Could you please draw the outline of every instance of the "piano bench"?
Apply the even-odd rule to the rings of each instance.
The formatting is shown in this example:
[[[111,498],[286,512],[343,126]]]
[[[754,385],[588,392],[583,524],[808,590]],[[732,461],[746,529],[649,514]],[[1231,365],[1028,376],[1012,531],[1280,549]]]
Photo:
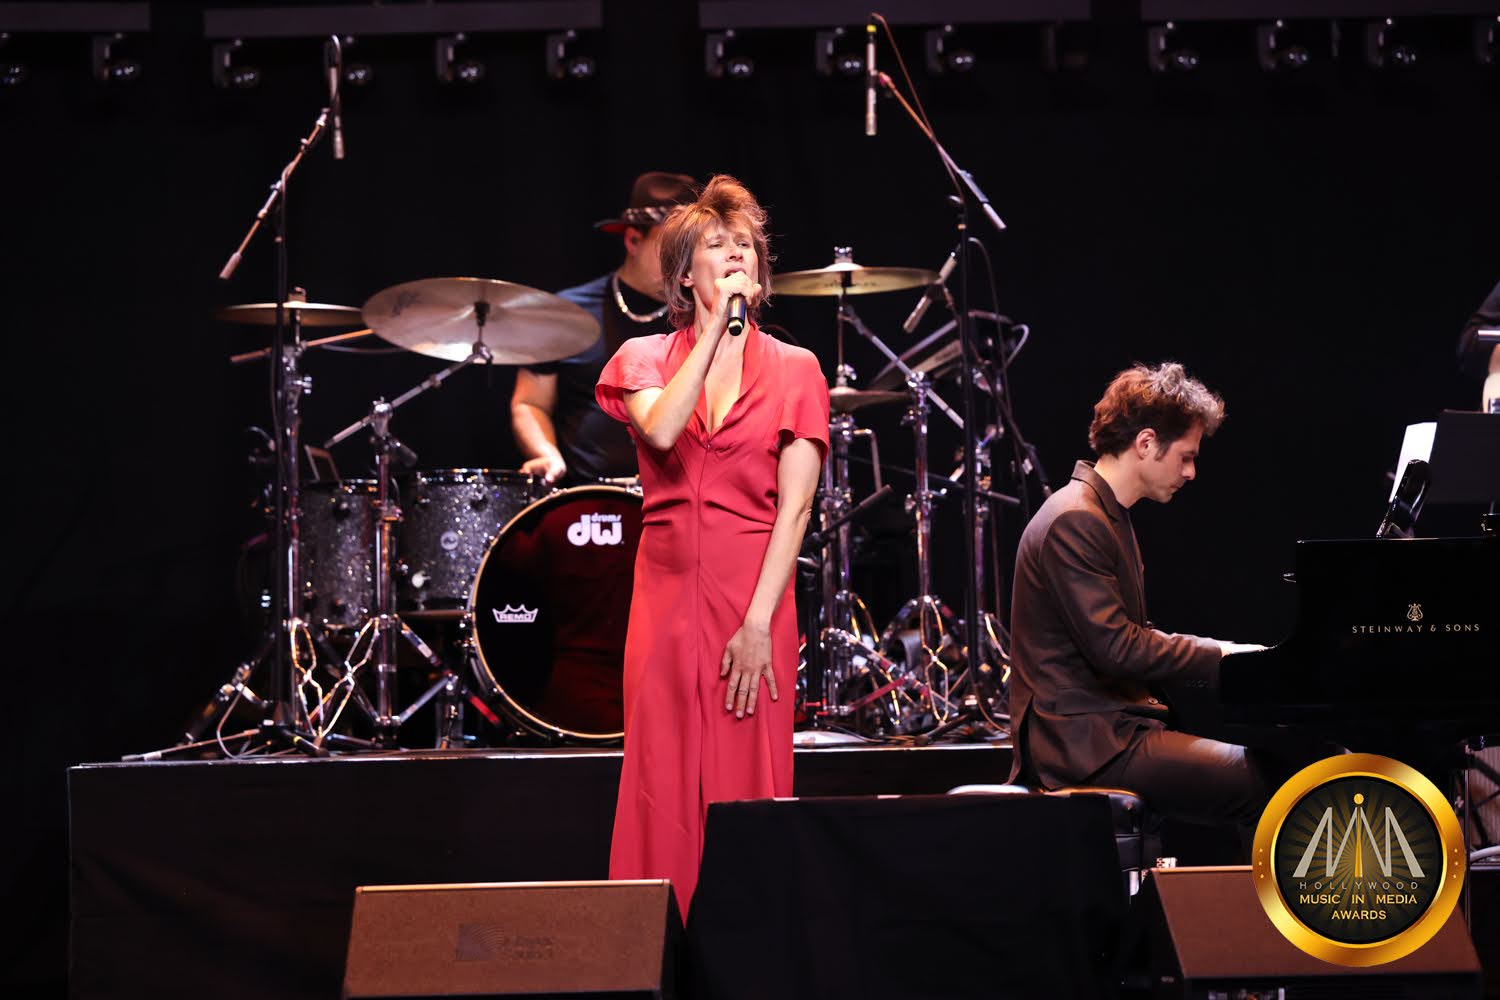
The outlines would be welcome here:
[[[1161,852],[1159,821],[1150,815],[1143,798],[1136,793],[1125,789],[1088,786],[1068,786],[1050,790],[1040,790],[1017,784],[970,784],[951,788],[947,794],[1042,794],[1065,797],[1076,795],[1100,795],[1109,799],[1118,855],[1128,894],[1133,897],[1139,889],[1142,871],[1154,867]]]
[[[1161,853],[1160,818],[1151,815],[1143,798],[1138,794],[1127,789],[1089,786],[1067,786],[1047,791],[1046,794],[1057,796],[1096,795],[1107,797],[1110,801],[1117,849],[1129,896],[1134,896],[1139,889],[1142,872],[1155,866]]]

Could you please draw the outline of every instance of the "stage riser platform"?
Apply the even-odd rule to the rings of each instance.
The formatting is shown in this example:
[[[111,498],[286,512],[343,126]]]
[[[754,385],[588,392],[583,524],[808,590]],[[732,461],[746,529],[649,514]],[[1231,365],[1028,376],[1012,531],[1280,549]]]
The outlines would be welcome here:
[[[619,751],[565,751],[436,753],[338,758],[86,765],[69,771],[70,822],[71,992],[74,998],[336,998],[339,991],[355,885],[372,884],[605,879],[620,760]],[[796,755],[796,795],[938,794],[958,784],[1004,781],[1011,762],[1008,748],[980,745],[915,748],[800,749]]]

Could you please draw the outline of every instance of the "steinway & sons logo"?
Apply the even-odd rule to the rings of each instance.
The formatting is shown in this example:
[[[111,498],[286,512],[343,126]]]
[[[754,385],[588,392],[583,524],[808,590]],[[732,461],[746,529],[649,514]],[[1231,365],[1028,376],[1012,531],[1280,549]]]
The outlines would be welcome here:
[[[1464,842],[1454,811],[1436,787],[1416,770],[1389,758],[1364,753],[1328,758],[1300,771],[1277,792],[1261,817],[1254,839],[1253,876],[1260,901],[1275,926],[1299,949],[1332,963],[1361,967],[1386,963],[1414,952],[1444,924],[1459,897],[1466,865]]]
[[[1405,610],[1404,621],[1377,624],[1355,624],[1350,626],[1351,634],[1359,636],[1385,634],[1436,634],[1477,633],[1481,632],[1481,625],[1477,622],[1441,622],[1427,621],[1421,603],[1410,603]]]

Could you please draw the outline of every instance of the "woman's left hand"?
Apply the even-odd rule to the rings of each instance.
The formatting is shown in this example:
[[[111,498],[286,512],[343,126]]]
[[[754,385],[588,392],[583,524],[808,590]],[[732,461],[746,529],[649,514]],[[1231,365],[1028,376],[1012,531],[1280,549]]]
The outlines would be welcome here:
[[[780,700],[772,667],[771,630],[746,623],[742,624],[729,641],[721,659],[721,677],[729,678],[725,698],[726,711],[734,711],[736,718],[754,714],[762,676],[773,700]]]

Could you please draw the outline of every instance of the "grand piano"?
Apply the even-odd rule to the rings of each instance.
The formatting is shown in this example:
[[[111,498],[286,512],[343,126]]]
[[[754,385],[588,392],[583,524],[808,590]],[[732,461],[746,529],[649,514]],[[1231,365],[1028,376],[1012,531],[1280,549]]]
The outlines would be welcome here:
[[[1393,752],[1450,745],[1464,739],[1500,733],[1500,537],[1493,534],[1471,538],[1313,540],[1297,542],[1294,563],[1296,618],[1293,633],[1274,648],[1225,656],[1217,692],[1169,691],[1180,725],[1190,731],[1249,744],[1275,743],[1274,730],[1312,732],[1356,750]]]

